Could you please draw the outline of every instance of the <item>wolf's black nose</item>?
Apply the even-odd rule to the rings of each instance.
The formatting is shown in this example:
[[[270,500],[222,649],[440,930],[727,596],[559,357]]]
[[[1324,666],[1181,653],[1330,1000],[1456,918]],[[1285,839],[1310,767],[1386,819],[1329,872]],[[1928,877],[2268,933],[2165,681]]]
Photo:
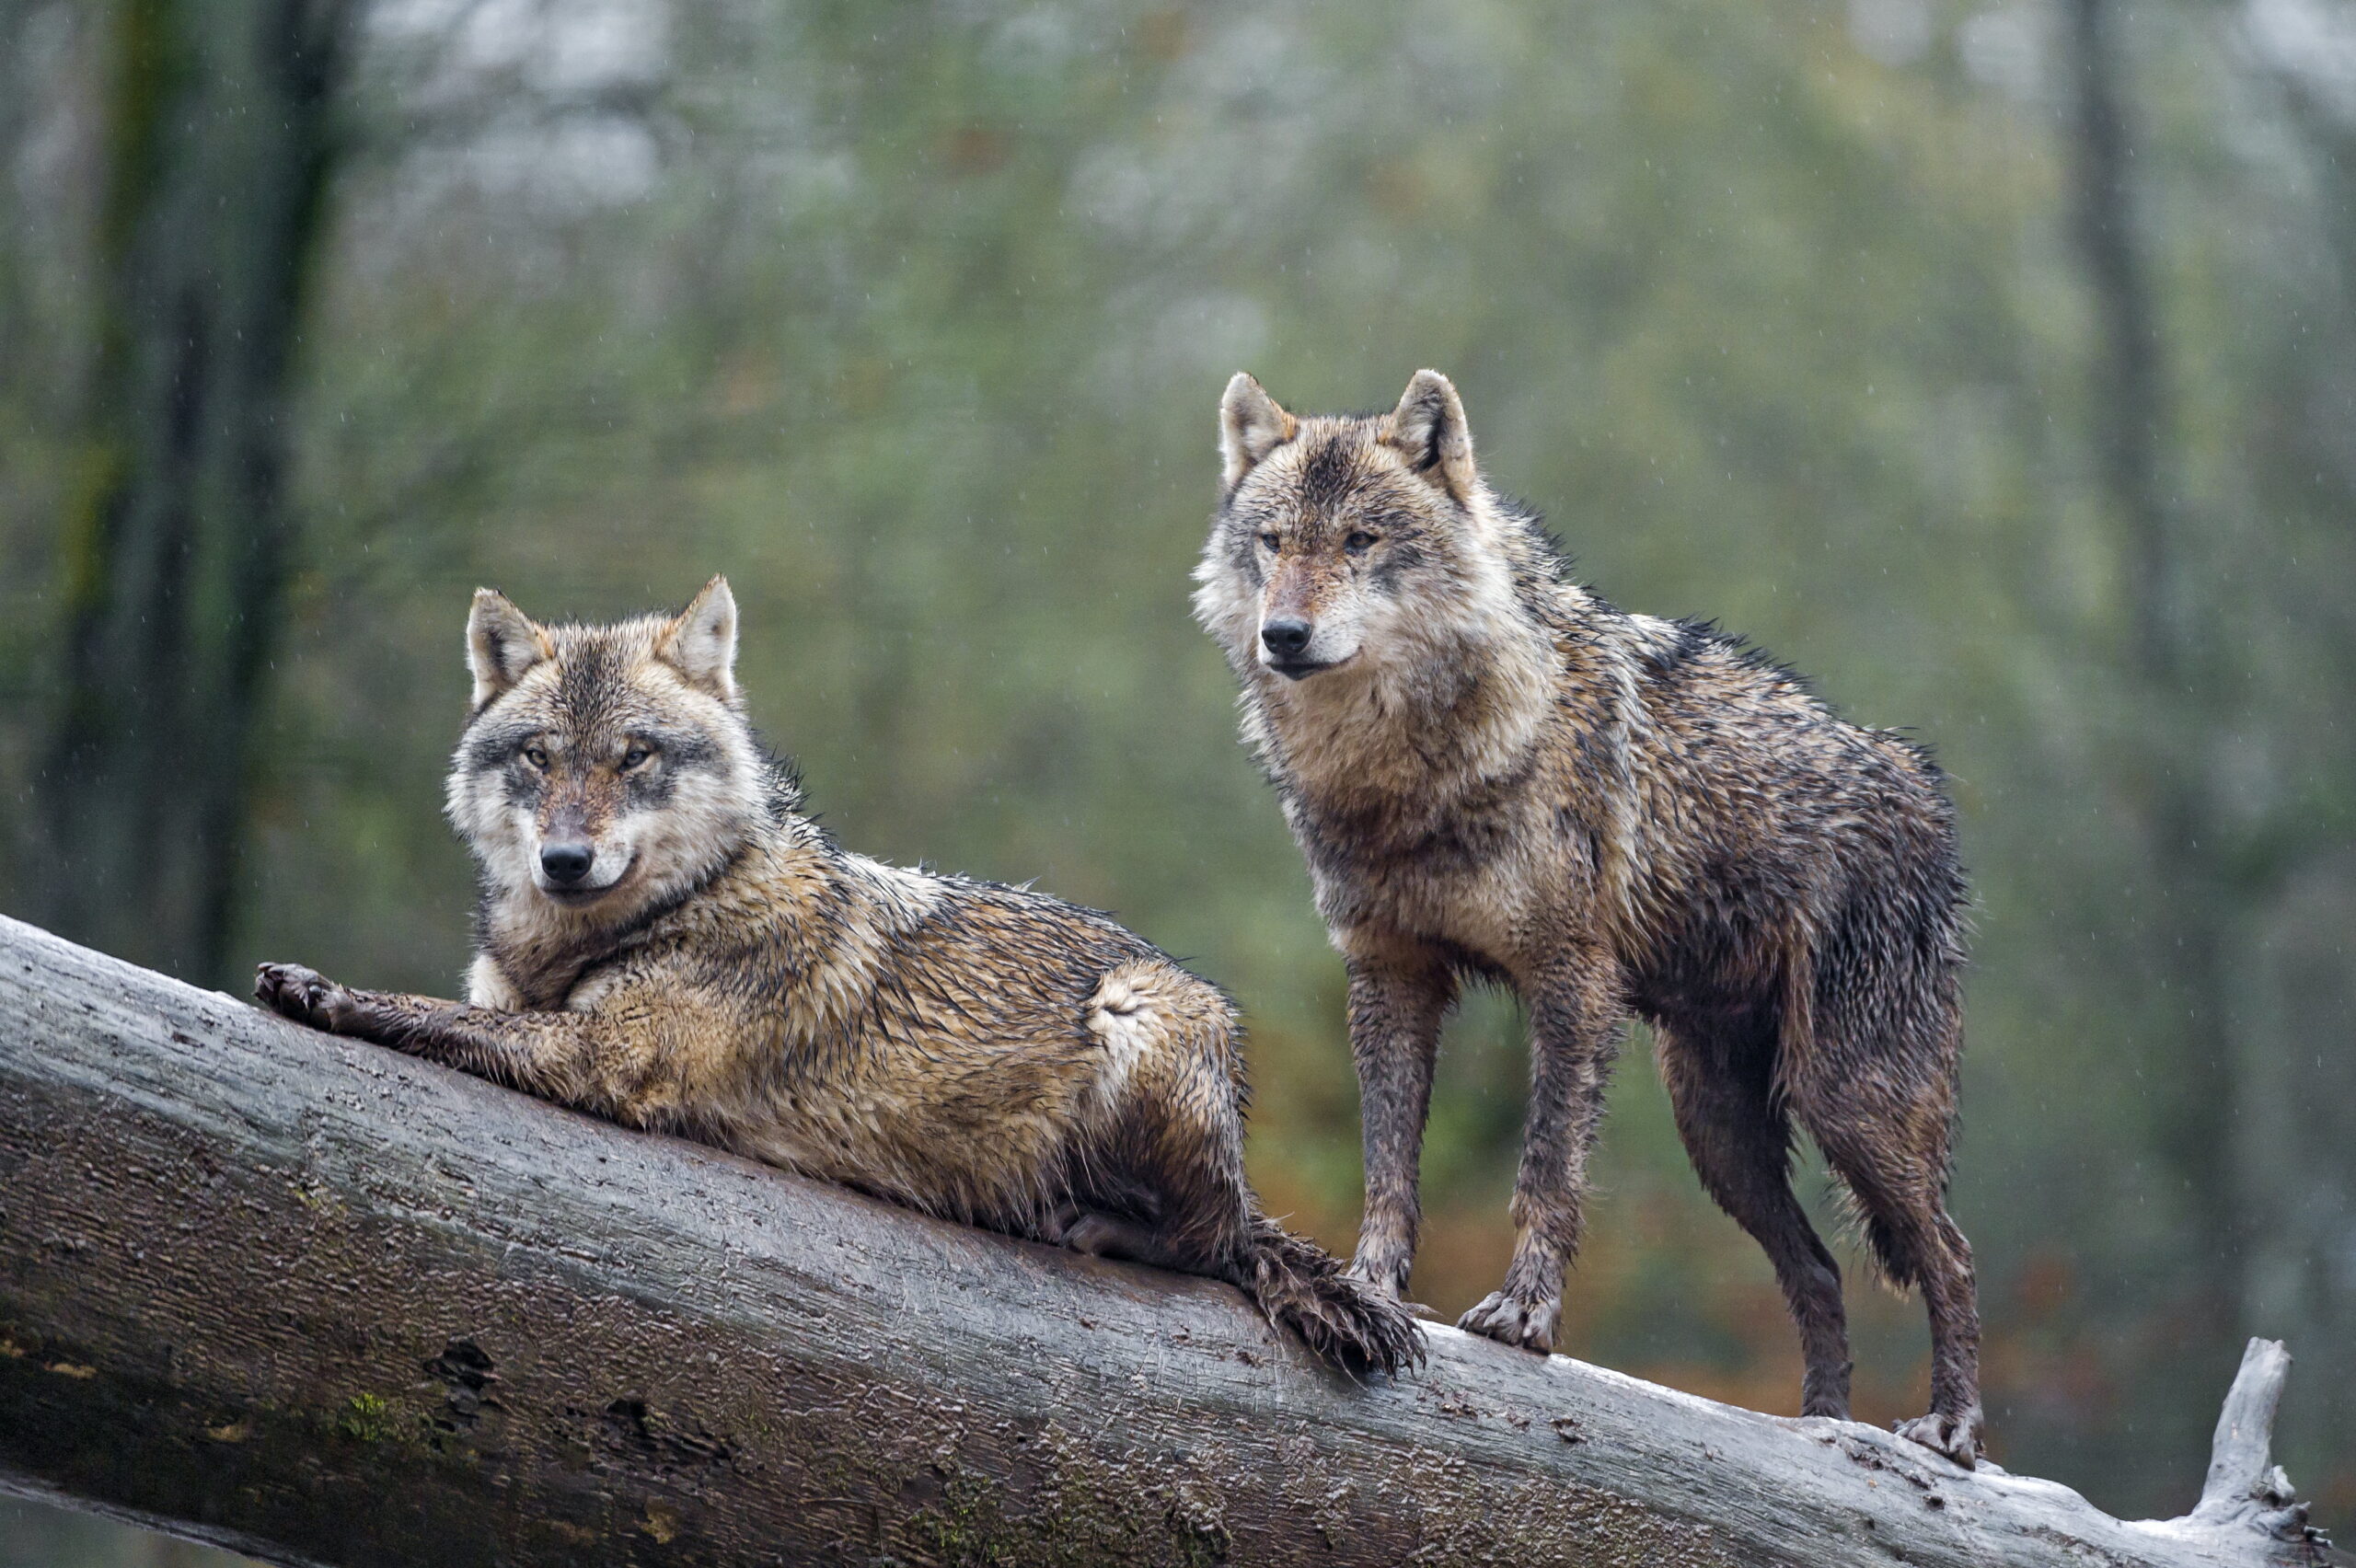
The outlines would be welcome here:
[[[1296,617],[1264,621],[1261,636],[1267,650],[1280,658],[1295,659],[1305,651],[1313,634],[1313,628],[1308,621]]]
[[[543,847],[540,856],[542,870],[551,882],[565,885],[576,883],[588,874],[594,860],[594,851],[590,846],[583,844],[552,844]]]

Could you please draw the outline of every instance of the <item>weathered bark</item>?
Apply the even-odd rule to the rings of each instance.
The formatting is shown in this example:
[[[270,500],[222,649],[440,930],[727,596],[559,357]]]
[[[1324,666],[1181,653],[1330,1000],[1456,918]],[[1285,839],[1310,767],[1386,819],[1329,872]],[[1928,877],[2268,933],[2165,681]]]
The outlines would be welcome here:
[[[108,77],[100,109],[108,180],[98,225],[95,349],[83,466],[89,482],[61,525],[62,695],[40,787],[49,856],[41,881],[49,917],[61,929],[194,979],[220,979],[246,802],[250,733],[291,533],[283,485],[290,370],[333,146],[331,100],[354,6],[342,0],[112,0],[94,22]]]
[[[0,1486],[79,1501],[281,1561],[356,1564],[792,1562],[1697,1564],[2256,1564],[2323,1560],[2259,1476],[2267,1386],[2235,1395],[2209,1517],[2122,1525],[2056,1484],[1959,1469],[1875,1428],[1766,1417],[1435,1327],[1426,1371],[1363,1386],[1322,1368],[1219,1284],[1078,1257],[924,1218],[690,1145],[623,1131],[382,1050],[314,1033],[5,920],[0,925]]]

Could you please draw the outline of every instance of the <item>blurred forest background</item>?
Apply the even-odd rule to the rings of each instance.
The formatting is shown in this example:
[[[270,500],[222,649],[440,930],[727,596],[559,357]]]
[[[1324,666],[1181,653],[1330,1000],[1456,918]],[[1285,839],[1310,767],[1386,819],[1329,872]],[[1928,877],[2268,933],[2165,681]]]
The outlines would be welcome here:
[[[1851,718],[1912,729],[1954,772],[1979,905],[1957,1213],[1979,1249],[1993,1451],[2131,1516],[2188,1508],[2245,1334],[2284,1336],[2297,1357],[2276,1450],[2327,1526],[2356,1527],[2356,1073],[2348,963],[2356,891],[2356,0],[1365,0],[1311,6],[752,0],[0,0],[0,908],[240,995],[257,958],[297,958],[351,982],[450,993],[467,954],[470,869],[436,813],[467,689],[459,652],[468,590],[491,582],[551,619],[676,605],[723,570],[743,603],[750,706],[851,847],[1045,888],[1111,910],[1237,994],[1253,1022],[1253,1175],[1275,1208],[1341,1248],[1354,1236],[1358,1163],[1341,980],[1273,801],[1234,739],[1230,678],[1185,605],[1214,492],[1216,398],[1241,366],[1297,409],[1389,406],[1418,365],[1456,377],[1492,477],[1545,510],[1592,583],[1631,608],[1719,618],[1796,665]],[[1638,1040],[1615,1084],[1594,1238],[1572,1281],[1566,1352],[1758,1409],[1796,1409],[1798,1351],[1762,1255],[1700,1194]],[[1525,1070],[1518,1020],[1484,1000],[1452,1025],[1425,1169],[1429,1228],[1415,1293],[1452,1314],[1500,1274]],[[1924,1408],[1922,1316],[1875,1289],[1848,1249],[1863,1418]],[[190,1561],[98,1523],[0,1511],[0,1563]]]

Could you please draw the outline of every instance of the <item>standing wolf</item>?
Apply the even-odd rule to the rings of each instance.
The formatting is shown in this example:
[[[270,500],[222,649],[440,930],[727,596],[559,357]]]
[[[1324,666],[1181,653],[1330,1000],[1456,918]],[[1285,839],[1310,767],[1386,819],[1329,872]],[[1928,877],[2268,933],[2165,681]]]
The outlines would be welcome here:
[[[1958,1047],[1963,892],[1950,809],[1933,764],[1901,739],[1840,721],[1788,675],[1704,627],[1623,613],[1570,582],[1540,524],[1484,483],[1456,389],[1424,370],[1388,415],[1296,419],[1240,373],[1222,401],[1223,498],[1200,570],[1195,610],[1242,680],[1242,731],[1273,780],[1348,973],[1350,1040],[1360,1082],[1367,1194],[1354,1271],[1394,1296],[1405,1286],[1417,1236],[1417,1160],[1441,1021],[1466,979],[1511,986],[1532,1019],[1531,1087],[1524,1151],[1511,1205],[1519,1239],[1503,1286],[1463,1317],[1461,1327],[1515,1344],[1550,1349],[1565,1266],[1579,1244],[1587,1161],[1620,1028],[1630,1010],[1652,1022],[1679,1128],[1706,1189],[1770,1255],[1804,1343],[1804,1413],[1845,1417],[1851,1377],[1839,1272],[1789,1187],[1793,1121],[1813,1136],[1855,1198],[1874,1258],[1892,1282],[1923,1289],[1934,1341],[1933,1412],[1900,1431],[1969,1465],[1979,1450],[1977,1319],[1970,1248],[1945,1210]]]
[[[737,613],[726,582],[716,578],[682,615],[603,627],[537,626],[496,593],[477,594],[468,630],[474,704],[449,778],[447,813],[478,859],[484,886],[467,1004],[350,989],[294,965],[262,964],[256,995],[288,1018],[434,1060],[637,1127],[673,1132],[970,1224],[1231,1281],[1333,1362],[1391,1370],[1421,1353],[1406,1309],[1263,1216],[1242,1176],[1244,1085],[1236,1018],[1223,995],[1106,917],[1028,891],[891,867],[839,849],[801,811],[796,780],[765,755],[745,721],[733,675]]]

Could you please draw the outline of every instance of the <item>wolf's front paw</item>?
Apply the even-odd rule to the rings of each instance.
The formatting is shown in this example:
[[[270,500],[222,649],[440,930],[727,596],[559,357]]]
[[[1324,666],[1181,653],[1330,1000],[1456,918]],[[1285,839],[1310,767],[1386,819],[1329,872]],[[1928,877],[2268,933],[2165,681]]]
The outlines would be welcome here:
[[[1938,1452],[1967,1469],[1975,1468],[1981,1450],[1984,1421],[1981,1407],[1975,1404],[1958,1415],[1934,1413],[1894,1424],[1893,1429],[1900,1436]]]
[[[294,964],[262,963],[257,967],[254,993],[259,1003],[290,1020],[334,1033],[351,1022],[356,1011],[356,997],[347,988],[306,967]]]
[[[1536,1302],[1523,1301],[1502,1291],[1491,1294],[1460,1319],[1459,1329],[1542,1354],[1551,1352],[1553,1333],[1560,1309],[1559,1297]]]

